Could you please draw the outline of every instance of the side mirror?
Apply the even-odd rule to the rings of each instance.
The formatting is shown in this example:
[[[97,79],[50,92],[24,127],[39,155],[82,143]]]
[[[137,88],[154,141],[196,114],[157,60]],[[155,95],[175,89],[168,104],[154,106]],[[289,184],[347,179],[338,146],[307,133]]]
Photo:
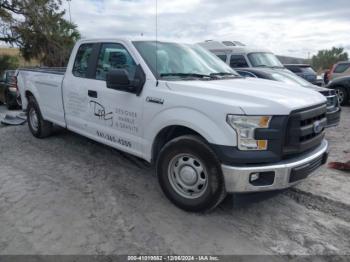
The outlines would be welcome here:
[[[107,74],[106,79],[107,87],[113,89],[124,91],[131,92],[133,91],[133,87],[131,85],[131,81],[130,81],[128,72],[124,69],[111,69]]]
[[[141,92],[146,80],[145,74],[140,65],[139,64],[136,68],[134,80],[130,80],[130,78],[127,70],[123,69],[114,69],[110,70],[107,74],[106,79],[107,88],[123,91],[131,93],[135,93],[136,95],[140,95]]]

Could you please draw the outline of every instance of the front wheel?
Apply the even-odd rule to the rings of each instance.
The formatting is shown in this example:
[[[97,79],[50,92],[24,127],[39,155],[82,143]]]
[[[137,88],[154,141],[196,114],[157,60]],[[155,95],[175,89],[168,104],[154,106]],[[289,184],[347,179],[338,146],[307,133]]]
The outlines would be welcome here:
[[[157,161],[157,174],[160,185],[165,195],[177,206],[187,211],[198,212],[214,209],[224,198],[226,194],[223,176],[220,164],[215,154],[205,142],[196,136],[182,136],[172,140],[165,145],[161,151]]]
[[[42,116],[39,108],[34,98],[30,98],[27,109],[27,117],[28,125],[30,130],[33,135],[34,136],[38,138],[43,138],[48,136],[51,134],[53,125],[52,124],[52,123],[45,120],[44,120]]]
[[[343,106],[347,104],[349,99],[348,93],[346,89],[342,87],[336,87],[335,89],[336,93],[338,96],[339,102],[341,106]]]

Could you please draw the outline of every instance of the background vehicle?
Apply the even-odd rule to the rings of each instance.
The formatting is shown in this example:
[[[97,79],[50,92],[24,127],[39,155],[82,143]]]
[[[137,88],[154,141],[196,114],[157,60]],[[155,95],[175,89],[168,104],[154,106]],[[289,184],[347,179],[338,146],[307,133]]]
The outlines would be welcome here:
[[[66,71],[49,70],[19,70],[18,83],[22,99],[22,108],[27,111],[29,129],[35,137],[42,138],[50,135],[53,123],[97,141],[134,155],[155,164],[159,182],[164,193],[174,204],[186,210],[197,211],[212,209],[220,203],[227,193],[238,192],[243,193],[287,188],[305,179],[328,159],[328,142],[324,139],[326,120],[326,99],[316,92],[302,87],[297,91],[287,85],[277,82],[243,78],[212,54],[199,46],[165,42],[145,41],[132,41],[120,39],[80,40],[74,48]]]
[[[308,81],[309,82],[313,84],[316,84],[317,82],[317,74],[311,66],[312,65],[304,64],[284,64],[284,66],[292,72]]]
[[[331,70],[329,74],[329,80],[333,80],[340,77],[346,76],[350,76],[350,61],[343,61],[345,62],[340,62],[334,65]]]
[[[350,101],[350,76],[346,76],[346,77],[337,78],[329,82],[326,88],[333,89],[335,90],[339,98],[339,101],[341,105],[345,105],[349,103]]]
[[[233,46],[225,45],[224,42],[214,41],[204,41],[206,42],[197,43],[217,56],[223,61],[228,64],[231,68],[235,69],[240,68],[256,68],[254,67],[262,68],[260,67],[269,68],[274,68],[272,69],[287,71],[287,70],[275,55],[271,51],[264,49],[260,48],[256,48],[245,46]]]
[[[3,74],[1,78],[0,85],[0,103],[5,103],[8,109],[13,109],[18,107],[19,106],[17,100],[17,90],[13,77],[16,71],[12,70],[8,70],[3,73]]]
[[[266,68],[247,68],[245,69],[237,69],[236,71],[241,75],[245,77],[254,77],[283,82],[287,84],[291,84],[300,86],[305,88],[309,88],[318,92],[325,96],[327,99],[327,127],[339,125],[341,110],[336,91],[328,89],[313,85],[309,82],[298,76],[292,73],[288,72],[277,71],[272,69]]]

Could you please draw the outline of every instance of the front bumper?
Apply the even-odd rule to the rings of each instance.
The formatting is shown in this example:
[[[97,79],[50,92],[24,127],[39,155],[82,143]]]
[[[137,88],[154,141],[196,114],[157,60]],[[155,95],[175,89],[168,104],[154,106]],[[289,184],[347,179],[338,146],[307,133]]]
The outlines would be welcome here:
[[[294,158],[282,161],[272,165],[262,165],[232,166],[222,165],[222,169],[224,176],[227,193],[240,193],[264,191],[277,190],[287,188],[296,184],[304,180],[319,167],[327,161],[328,153],[328,142],[324,139],[321,144],[315,149],[307,153]],[[252,174],[259,174],[260,178],[252,182],[251,178]]]

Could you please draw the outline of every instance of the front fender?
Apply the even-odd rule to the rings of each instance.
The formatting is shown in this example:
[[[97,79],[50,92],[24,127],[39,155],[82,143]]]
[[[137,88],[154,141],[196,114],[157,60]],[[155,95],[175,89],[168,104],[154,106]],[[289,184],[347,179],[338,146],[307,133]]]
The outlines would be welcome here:
[[[237,142],[236,137],[236,132],[225,122],[225,116],[220,119],[213,119],[204,113],[188,108],[183,107],[179,108],[171,108],[160,112],[149,121],[143,125],[147,126],[144,133],[145,140],[150,142],[148,143],[146,155],[150,157],[152,152],[152,145],[159,132],[165,128],[171,126],[184,126],[200,134],[208,143],[220,145],[235,146]]]

